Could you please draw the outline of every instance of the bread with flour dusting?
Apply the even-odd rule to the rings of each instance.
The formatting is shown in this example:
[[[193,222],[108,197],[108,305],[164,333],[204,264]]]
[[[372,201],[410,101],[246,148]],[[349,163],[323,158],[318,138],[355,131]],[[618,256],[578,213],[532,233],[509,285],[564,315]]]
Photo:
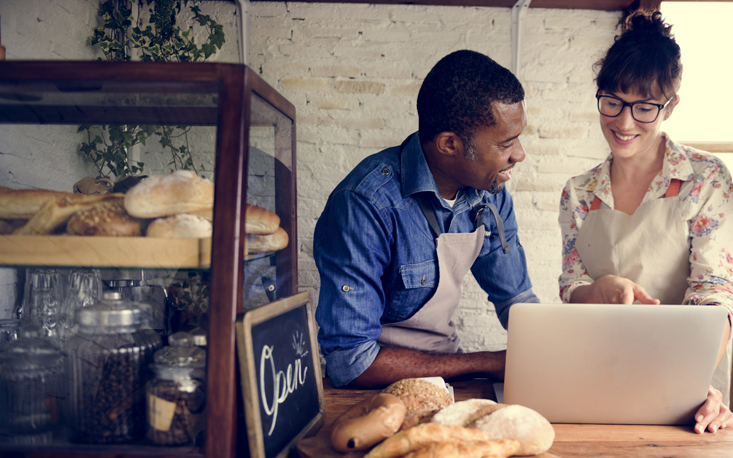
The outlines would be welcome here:
[[[130,215],[139,218],[157,218],[187,213],[204,211],[213,208],[214,202],[214,183],[207,179],[198,177],[193,171],[179,170],[167,175],[154,175],[150,176],[133,187],[125,195],[124,206]]]

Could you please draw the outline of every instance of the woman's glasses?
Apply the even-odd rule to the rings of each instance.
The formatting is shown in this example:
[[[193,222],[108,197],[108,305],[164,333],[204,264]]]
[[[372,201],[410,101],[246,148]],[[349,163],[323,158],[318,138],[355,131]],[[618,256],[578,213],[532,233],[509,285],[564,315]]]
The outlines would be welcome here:
[[[602,115],[610,117],[618,117],[626,106],[630,106],[632,117],[637,121],[643,123],[650,123],[656,120],[660,111],[666,107],[672,99],[667,100],[664,104],[658,104],[647,102],[635,102],[629,103],[614,96],[595,94],[598,101],[598,110]]]

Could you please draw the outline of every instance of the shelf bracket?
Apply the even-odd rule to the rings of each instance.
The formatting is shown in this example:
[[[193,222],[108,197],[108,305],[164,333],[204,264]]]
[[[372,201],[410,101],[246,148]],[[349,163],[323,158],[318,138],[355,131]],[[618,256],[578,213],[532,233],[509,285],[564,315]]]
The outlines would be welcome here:
[[[513,74],[519,78],[520,64],[521,49],[523,34],[523,20],[529,7],[531,0],[518,0],[512,8],[511,28],[512,40],[512,65],[511,70]]]

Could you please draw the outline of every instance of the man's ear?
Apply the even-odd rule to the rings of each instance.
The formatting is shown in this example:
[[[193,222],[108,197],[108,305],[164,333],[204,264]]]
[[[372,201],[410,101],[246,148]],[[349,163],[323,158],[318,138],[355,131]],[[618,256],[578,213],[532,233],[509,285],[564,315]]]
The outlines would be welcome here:
[[[675,94],[674,98],[665,109],[664,118],[665,121],[669,118],[677,105],[680,101],[680,97],[679,94]]]
[[[438,152],[444,155],[451,156],[459,156],[463,154],[464,146],[460,138],[453,132],[446,131],[438,134],[434,139],[434,144]]]

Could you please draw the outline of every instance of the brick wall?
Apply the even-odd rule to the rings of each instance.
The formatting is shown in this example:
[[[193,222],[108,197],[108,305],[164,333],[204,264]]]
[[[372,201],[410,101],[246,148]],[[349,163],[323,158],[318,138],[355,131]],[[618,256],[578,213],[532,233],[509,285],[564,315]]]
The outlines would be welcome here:
[[[298,117],[299,278],[301,289],[310,291],[317,299],[319,280],[312,255],[312,231],[330,192],[354,165],[368,155],[395,144],[417,129],[415,102],[420,83],[435,62],[451,51],[468,48],[487,54],[508,68],[511,62],[510,10],[506,8],[480,8],[265,2],[251,3],[250,65],[296,106]],[[535,291],[543,302],[557,300],[557,277],[560,272],[560,233],[556,223],[559,194],[567,178],[592,167],[606,156],[607,148],[597,125],[591,65],[612,42],[619,14],[600,11],[529,9],[526,18],[520,78],[526,89],[529,123],[521,139],[529,156],[517,167],[509,187],[514,197],[522,242],[526,250]],[[98,0],[1,0],[0,7],[2,38],[9,59],[95,59],[102,54],[89,46],[87,40],[100,21],[97,16]],[[467,350],[503,348],[506,337],[484,295],[472,277],[466,279],[456,321]],[[0,135],[1,185],[17,187],[42,186],[29,178],[34,156],[39,157],[28,138],[14,139]],[[224,24],[227,42],[213,61],[238,62],[235,8],[232,2],[204,2],[202,10]],[[78,138],[54,141],[54,151],[72,174],[84,173],[76,151]],[[0,290],[12,289],[14,282],[0,270]],[[0,315],[7,311],[7,294],[0,302]]]
[[[366,156],[399,143],[418,126],[415,101],[422,80],[438,59],[457,49],[472,49],[487,54],[508,68],[511,63],[510,8],[485,8],[256,2],[251,5],[251,66],[296,106],[298,147],[299,283],[302,290],[310,290],[317,299],[319,279],[312,255],[312,233],[329,193],[354,165]],[[520,78],[526,90],[529,123],[521,138],[528,158],[516,168],[509,188],[514,196],[522,243],[525,247],[535,291],[542,301],[557,301],[561,248],[557,216],[560,191],[567,179],[602,161],[608,150],[598,127],[591,65],[612,43],[620,13],[577,10],[528,9],[526,17]],[[477,283],[469,274],[464,283],[461,304],[455,318],[466,350],[505,348],[506,335]]]

